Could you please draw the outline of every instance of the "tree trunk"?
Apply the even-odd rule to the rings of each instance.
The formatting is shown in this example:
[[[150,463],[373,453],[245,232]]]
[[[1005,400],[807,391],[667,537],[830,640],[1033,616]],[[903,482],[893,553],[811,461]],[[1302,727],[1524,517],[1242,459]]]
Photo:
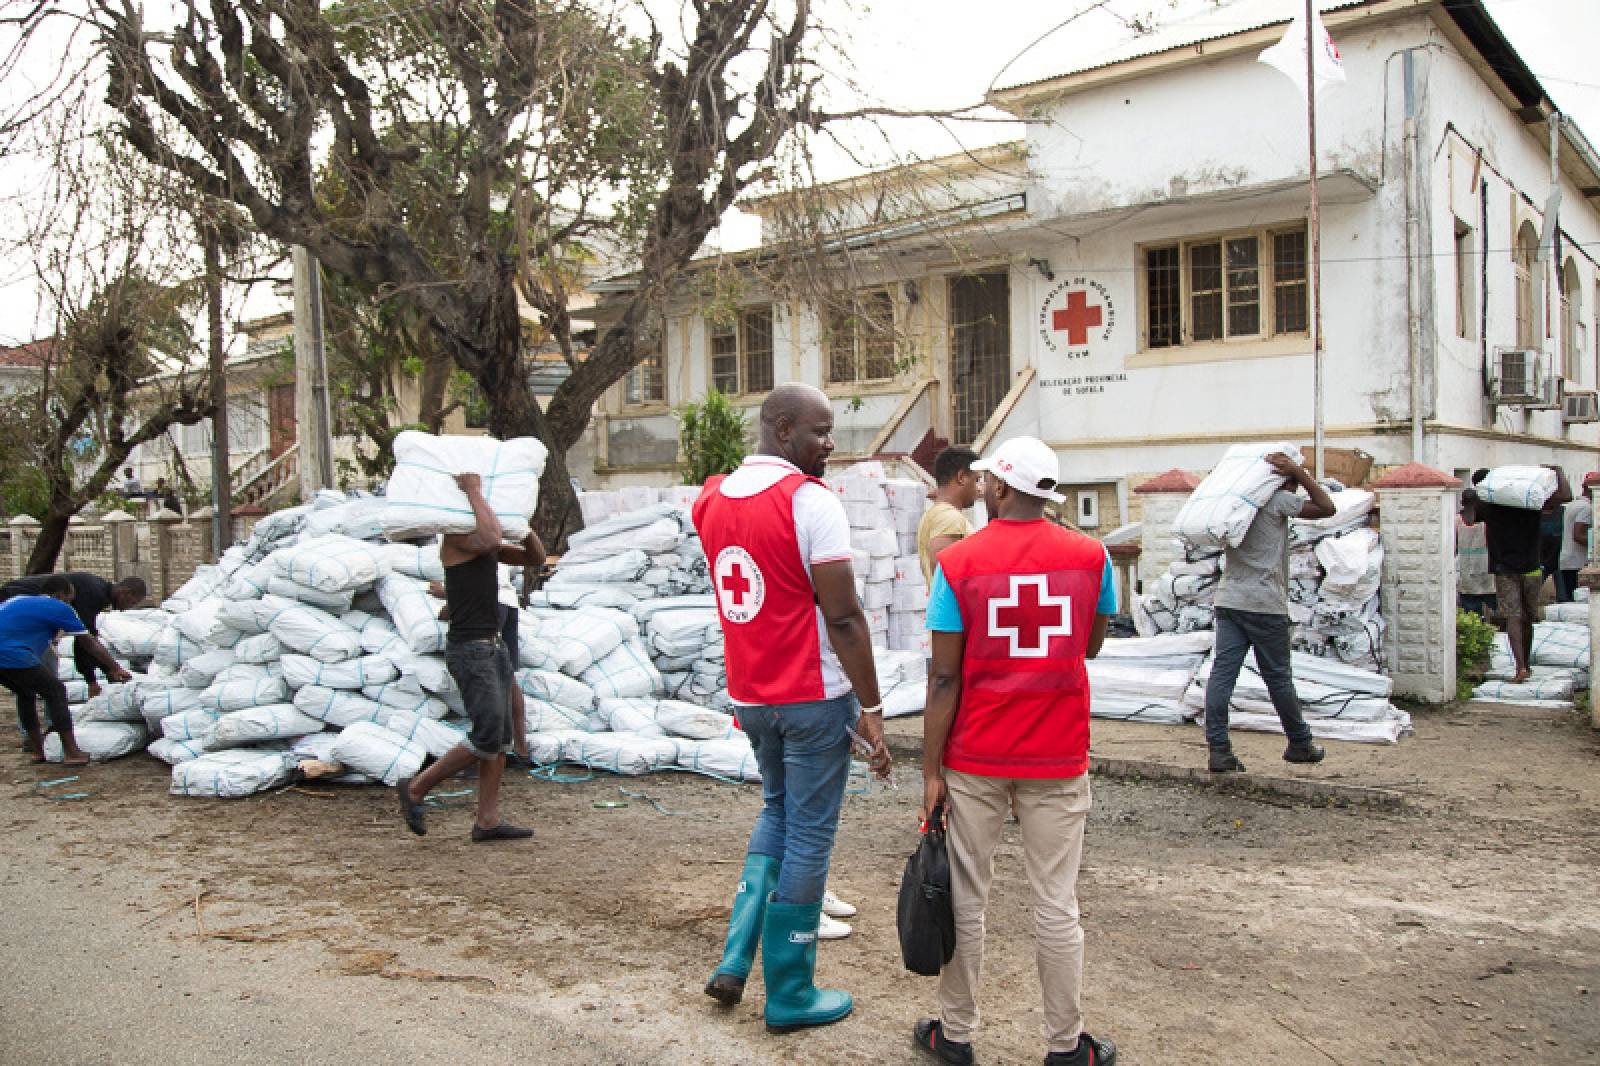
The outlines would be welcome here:
[[[63,548],[71,519],[77,509],[63,511],[53,501],[41,525],[38,536],[25,566],[27,576],[52,573]]]
[[[449,359],[441,354],[434,354],[424,360],[420,386],[420,402],[418,420],[427,427],[429,433],[438,434],[442,432],[447,409],[446,392],[452,367]]]

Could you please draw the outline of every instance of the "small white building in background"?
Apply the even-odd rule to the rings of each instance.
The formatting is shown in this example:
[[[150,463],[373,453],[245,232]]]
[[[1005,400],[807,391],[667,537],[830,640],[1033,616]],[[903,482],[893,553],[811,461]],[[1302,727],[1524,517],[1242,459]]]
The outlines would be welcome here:
[[[1206,469],[1235,441],[1312,441],[1314,388],[1308,314],[1308,178],[1304,96],[1257,55],[1282,37],[1296,5],[1283,0],[1238,0],[1130,43],[1094,64],[996,91],[990,100],[1027,123],[1024,142],[823,188],[843,232],[814,263],[853,289],[819,312],[813,288],[769,283],[760,252],[722,262],[743,284],[708,285],[709,267],[669,307],[664,349],[608,394],[597,413],[594,468],[601,484],[671,483],[676,455],[675,409],[717,384],[752,409],[775,382],[804,379],[835,397],[840,454],[927,452],[941,440],[984,445],[1014,434],[1037,434],[1059,451],[1081,523],[1105,531],[1138,515],[1131,486],[1168,468]],[[1449,472],[1513,461],[1562,463],[1571,473],[1600,467],[1600,424],[1594,423],[1600,354],[1600,158],[1516,54],[1479,0],[1319,0],[1347,78],[1318,94],[1327,444],[1369,453],[1381,468],[1417,459]],[[1544,211],[1551,198],[1552,143],[1562,200],[1552,238]],[[751,205],[775,224],[780,200]]]

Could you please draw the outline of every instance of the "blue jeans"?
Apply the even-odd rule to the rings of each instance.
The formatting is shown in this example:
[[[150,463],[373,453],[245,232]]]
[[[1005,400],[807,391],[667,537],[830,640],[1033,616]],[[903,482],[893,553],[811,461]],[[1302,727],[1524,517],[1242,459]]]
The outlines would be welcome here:
[[[1291,742],[1302,743],[1312,740],[1312,733],[1305,721],[1291,671],[1290,622],[1287,616],[1217,607],[1215,613],[1215,655],[1206,691],[1205,734],[1210,749],[1226,751],[1230,749],[1228,730],[1230,701],[1246,654],[1253,649],[1257,666],[1287,737]]]
[[[761,774],[764,804],[751,836],[747,852],[775,858],[782,863],[775,900],[790,904],[818,904],[823,896],[850,763],[850,741],[846,731],[859,714],[859,706],[852,693],[833,699],[806,703],[738,707],[738,721],[751,741]]]

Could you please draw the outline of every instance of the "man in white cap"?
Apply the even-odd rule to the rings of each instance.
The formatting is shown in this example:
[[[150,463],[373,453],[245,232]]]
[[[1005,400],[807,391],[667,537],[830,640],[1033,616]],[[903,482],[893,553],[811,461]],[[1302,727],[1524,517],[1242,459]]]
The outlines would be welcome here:
[[[984,498],[991,520],[985,528],[942,551],[931,588],[927,619],[932,635],[932,672],[924,723],[924,820],[941,807],[948,816],[948,846],[956,932],[956,952],[940,974],[938,1017],[920,1020],[913,1031],[917,1047],[937,1060],[959,1066],[973,1062],[971,1039],[978,1025],[977,993],[985,940],[985,912],[1003,820],[1015,805],[1034,902],[1036,950],[1048,1047],[1045,1066],[1111,1066],[1116,1046],[1083,1031],[1080,992],[1084,944],[1076,896],[1076,882],[1091,797],[1088,777],[1089,689],[1085,659],[1097,655],[1117,604],[1113,572],[1103,544],[1044,519],[1046,504],[1061,501],[1057,455],[1041,441],[1025,436],[1008,441],[970,469],[986,472]]]

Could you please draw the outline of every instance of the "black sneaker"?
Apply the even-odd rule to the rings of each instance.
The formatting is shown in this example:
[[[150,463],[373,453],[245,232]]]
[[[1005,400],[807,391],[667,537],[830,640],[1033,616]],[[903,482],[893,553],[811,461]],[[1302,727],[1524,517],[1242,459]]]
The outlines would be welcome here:
[[[919,1050],[942,1062],[958,1066],[971,1066],[975,1062],[971,1044],[967,1042],[957,1042],[944,1038],[939,1020],[932,1018],[918,1020],[914,1028],[914,1042]]]
[[[1246,767],[1230,749],[1218,750],[1214,749],[1210,751],[1208,762],[1208,770],[1212,773],[1241,773],[1246,772]]]
[[[1324,747],[1309,740],[1302,742],[1292,742],[1287,746],[1283,755],[1284,760],[1291,763],[1313,764],[1322,761],[1325,755]]]
[[[1071,1053],[1057,1052],[1049,1053],[1044,1060],[1046,1066],[1114,1066],[1116,1059],[1116,1046],[1111,1040],[1097,1039],[1084,1031],[1080,1035],[1078,1047]]]

